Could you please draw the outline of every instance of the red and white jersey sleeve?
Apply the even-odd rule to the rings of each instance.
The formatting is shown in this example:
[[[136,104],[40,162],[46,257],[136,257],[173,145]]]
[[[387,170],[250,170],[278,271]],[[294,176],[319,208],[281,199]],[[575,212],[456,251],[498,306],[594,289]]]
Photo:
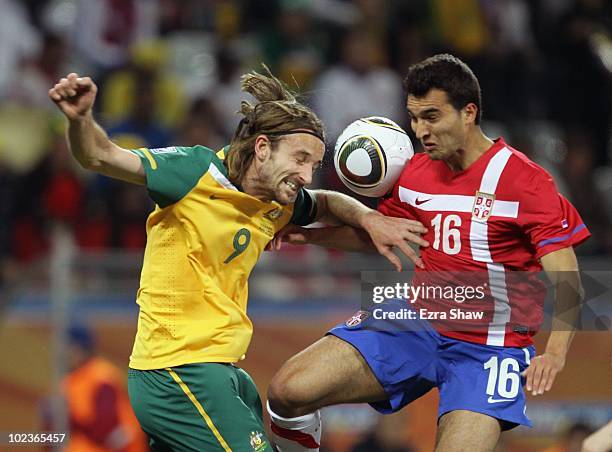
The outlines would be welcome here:
[[[554,251],[579,244],[588,238],[590,234],[579,214],[572,204],[559,193],[550,175],[542,170],[534,175],[532,179],[525,184],[521,199],[519,214],[519,223],[535,250],[535,257],[539,259],[543,256]]]

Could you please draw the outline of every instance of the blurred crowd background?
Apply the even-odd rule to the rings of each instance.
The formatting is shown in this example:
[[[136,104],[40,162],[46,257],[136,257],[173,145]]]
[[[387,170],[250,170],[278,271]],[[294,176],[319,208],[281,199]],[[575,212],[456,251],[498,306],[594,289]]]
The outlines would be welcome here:
[[[49,345],[57,338],[57,312],[48,306],[55,293],[52,281],[62,280],[62,265],[53,265],[54,225],[62,224],[81,256],[72,262],[70,305],[61,315],[81,313],[99,339],[99,350],[124,371],[136,327],[134,297],[146,237],[144,223],[153,206],[144,189],[82,171],[70,156],[65,140],[65,121],[47,96],[48,89],[69,72],[91,76],[99,87],[95,116],[116,142],[127,148],[201,144],[217,150],[228,142],[239,120],[240,75],[266,64],[316,110],[326,125],[330,150],[343,127],[360,116],[387,116],[409,130],[401,81],[410,65],[438,52],[451,52],[468,62],[480,80],[483,92],[484,130],[492,137],[502,136],[553,174],[561,192],[574,202],[594,236],[577,251],[587,260],[599,262],[599,269],[611,269],[612,239],[612,1],[601,0],[0,0],[0,312],[3,322],[0,331],[0,399],[8,414],[0,415],[0,429],[41,429],[40,401],[57,393],[58,355]],[[342,316],[358,306],[360,270],[374,259],[348,260],[340,252],[290,249],[265,257],[251,280],[251,314],[255,319],[255,338],[245,365],[262,391],[281,362],[317,338],[340,318],[337,312],[321,318],[303,309],[343,306]],[[498,450],[579,450],[580,439],[612,416],[610,380],[611,334],[580,334],[552,396],[530,406],[540,440],[522,430],[513,437],[516,444]],[[376,418],[368,408],[337,408],[326,413],[333,444],[327,450],[432,450],[437,396],[431,394],[406,410],[408,418]],[[314,186],[344,190],[334,171],[330,151]],[[300,305],[300,317],[288,305]]]
[[[69,225],[80,247],[94,250],[110,248],[142,249],[145,242],[143,223],[151,207],[144,190],[79,171],[66,150],[63,121],[46,95],[49,88],[69,71],[91,76],[100,88],[96,105],[96,117],[119,144],[128,147],[202,144],[217,149],[228,142],[239,118],[236,114],[241,96],[238,77],[264,62],[282,79],[303,94],[303,100],[315,108],[327,126],[330,149],[343,126],[364,115],[387,115],[408,129],[401,80],[410,65],[437,52],[450,52],[466,60],[481,81],[484,99],[485,130],[492,136],[503,135],[507,141],[549,169],[557,178],[560,188],[576,205],[596,237],[581,252],[600,255],[612,251],[610,220],[612,185],[610,165],[612,106],[612,3],[602,0],[357,0],[0,0],[0,225],[0,259],[5,277],[48,251],[48,226],[55,220]],[[329,163],[321,170],[316,185],[342,189]]]

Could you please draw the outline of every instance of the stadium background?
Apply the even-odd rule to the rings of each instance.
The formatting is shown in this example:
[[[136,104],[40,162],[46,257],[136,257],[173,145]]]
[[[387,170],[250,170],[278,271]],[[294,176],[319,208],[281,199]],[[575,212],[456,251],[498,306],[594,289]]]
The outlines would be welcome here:
[[[70,324],[88,325],[96,335],[99,352],[125,370],[133,339],[137,313],[134,299],[145,240],[144,221],[152,206],[143,189],[89,174],[76,167],[67,150],[63,134],[64,123],[46,94],[57,79],[71,71],[92,76],[99,86],[96,116],[116,141],[126,147],[203,144],[215,148],[226,144],[237,122],[236,110],[240,100],[239,75],[265,63],[284,80],[300,90],[326,123],[330,144],[347,123],[366,114],[388,116],[408,128],[401,82],[408,66],[438,51],[449,51],[467,60],[481,81],[484,99],[484,129],[492,136],[501,136],[552,172],[562,192],[576,205],[595,237],[579,250],[581,262],[596,270],[612,270],[612,168],[610,164],[612,103],[612,4],[603,0],[354,0],[183,0],[0,0],[0,423],[0,431],[41,431],[43,407],[58,394],[57,387],[66,363],[64,328]],[[290,249],[264,256],[251,279],[250,311],[255,324],[254,340],[243,366],[252,374],[262,394],[275,370],[288,358],[355,311],[359,297],[359,270],[388,268],[381,259],[308,248]],[[528,403],[536,427],[505,434],[499,450],[534,451],[562,443],[566,429],[577,422],[595,428],[612,417],[612,335],[607,331],[578,333],[565,368],[550,393]],[[391,447],[424,451],[433,448],[437,394],[431,393],[396,416],[382,420],[366,407],[338,407],[325,411],[325,451],[346,451],[374,430]],[[342,189],[328,158],[315,185]],[[543,332],[536,340],[541,347],[547,336]]]

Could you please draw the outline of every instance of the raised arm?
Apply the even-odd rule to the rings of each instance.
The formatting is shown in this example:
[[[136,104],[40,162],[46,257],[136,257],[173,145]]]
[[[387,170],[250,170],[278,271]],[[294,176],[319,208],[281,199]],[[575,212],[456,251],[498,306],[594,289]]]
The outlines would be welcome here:
[[[568,351],[580,317],[580,309],[583,296],[583,291],[576,257],[572,247],[567,247],[544,255],[541,259],[541,263],[554,287],[555,293],[555,299],[554,314],[551,331],[544,353],[532,359],[530,365],[525,372],[526,380],[526,388],[534,395],[540,395],[551,389],[557,373],[563,369]]]
[[[118,146],[109,139],[106,133],[96,122],[93,117],[92,111],[97,91],[97,85],[88,77],[80,77],[74,73],[70,73],[66,78],[62,78],[49,92],[49,96],[68,119],[67,137],[70,149],[74,157],[83,167],[114,178],[137,184],[144,185],[146,181],[144,169],[139,157],[129,151]]]

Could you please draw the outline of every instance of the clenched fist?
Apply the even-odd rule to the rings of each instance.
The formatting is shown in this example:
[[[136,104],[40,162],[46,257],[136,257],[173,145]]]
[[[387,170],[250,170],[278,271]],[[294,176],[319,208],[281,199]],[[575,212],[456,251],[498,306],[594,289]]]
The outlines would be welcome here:
[[[58,107],[66,116],[70,120],[76,120],[87,115],[92,109],[95,99],[97,91],[97,87],[93,81],[88,77],[80,77],[75,73],[69,73],[66,78],[62,78],[53,88],[49,90],[49,96]]]

